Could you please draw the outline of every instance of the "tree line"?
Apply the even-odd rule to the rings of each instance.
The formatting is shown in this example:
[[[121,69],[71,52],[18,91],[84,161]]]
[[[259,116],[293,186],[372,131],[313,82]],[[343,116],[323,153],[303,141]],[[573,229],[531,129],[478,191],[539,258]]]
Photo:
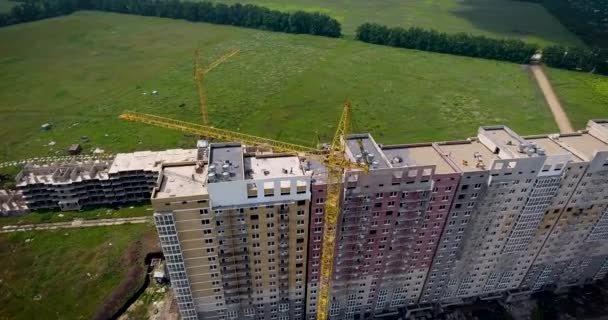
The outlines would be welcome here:
[[[592,49],[577,47],[550,46],[543,49],[543,62],[550,67],[596,73],[606,75],[608,75],[608,49],[596,48]]]
[[[414,27],[407,29],[399,27],[390,28],[386,26],[373,23],[365,23],[357,28],[356,38],[361,41],[382,45],[457,55],[519,63],[529,63],[534,54],[542,51],[543,62],[551,67],[608,75],[608,50],[598,48],[592,49],[576,47],[551,46],[544,48],[515,39],[494,39],[483,36],[478,36],[462,33],[450,34]]]
[[[406,29],[401,27],[390,28],[386,26],[373,23],[366,23],[357,27],[356,36],[358,40],[370,43],[412,49],[489,59],[507,61],[518,63],[526,63],[538,49],[535,45],[526,43],[520,40],[512,39],[494,39],[483,36],[476,36],[464,33],[449,34],[432,30],[427,30],[415,27]]]
[[[324,14],[299,11],[288,13],[248,4],[247,5],[237,4],[229,5],[218,3],[191,1],[164,0],[33,0],[17,4],[9,13],[0,14],[0,26],[8,25],[32,21],[69,14],[79,10],[95,10],[147,16],[161,17],[236,26],[288,33],[316,35],[330,37],[341,37],[341,25],[337,20]]]

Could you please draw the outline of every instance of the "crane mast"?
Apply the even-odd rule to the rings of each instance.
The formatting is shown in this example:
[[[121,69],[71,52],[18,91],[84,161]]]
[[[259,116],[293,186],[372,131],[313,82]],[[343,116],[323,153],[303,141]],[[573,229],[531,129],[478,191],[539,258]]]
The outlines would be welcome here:
[[[325,320],[328,318],[331,283],[333,272],[337,222],[340,214],[340,205],[342,193],[342,180],[344,171],[352,166],[345,158],[344,145],[340,139],[350,133],[350,117],[352,106],[348,101],[344,105],[342,115],[331,144],[330,149],[325,161],[328,171],[328,179],[326,199],[324,205],[324,221],[322,251],[320,267],[320,277],[319,292],[317,300],[317,320]]]

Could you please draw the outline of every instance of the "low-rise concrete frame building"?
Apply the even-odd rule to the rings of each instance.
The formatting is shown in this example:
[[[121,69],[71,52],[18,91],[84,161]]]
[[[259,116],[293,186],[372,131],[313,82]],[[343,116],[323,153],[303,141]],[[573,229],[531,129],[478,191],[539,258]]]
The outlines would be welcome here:
[[[158,182],[160,171],[164,162],[178,163],[195,161],[197,157],[197,149],[185,150],[178,149],[157,152],[147,151],[131,153],[117,154],[113,160],[101,160],[65,162],[41,165],[27,165],[16,177],[16,186],[20,190],[27,205],[31,210],[50,209],[60,209],[64,211],[79,210],[86,206],[103,205],[112,205],[146,201],[150,199],[151,191]]]

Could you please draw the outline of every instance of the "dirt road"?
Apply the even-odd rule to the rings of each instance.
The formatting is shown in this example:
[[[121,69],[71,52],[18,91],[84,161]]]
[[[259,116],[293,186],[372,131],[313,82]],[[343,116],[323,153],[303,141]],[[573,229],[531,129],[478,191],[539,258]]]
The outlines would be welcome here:
[[[552,113],[561,133],[566,133],[575,132],[567,116],[562,107],[560,102],[551,85],[542,68],[536,65],[531,65],[530,69],[540,88],[549,106]]]
[[[11,225],[0,227],[0,233],[5,233],[36,230],[51,230],[58,229],[77,228],[90,227],[107,226],[127,224],[135,224],[152,222],[152,217],[135,217],[131,218],[120,218],[110,219],[88,220],[77,219],[70,222],[47,223],[24,225]]]

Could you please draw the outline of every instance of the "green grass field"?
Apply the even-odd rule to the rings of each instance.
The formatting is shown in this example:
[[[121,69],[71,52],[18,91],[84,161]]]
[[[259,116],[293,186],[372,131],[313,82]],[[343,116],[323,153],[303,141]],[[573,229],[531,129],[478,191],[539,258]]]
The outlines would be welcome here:
[[[2,265],[0,272],[0,319],[90,319],[104,300],[121,281],[128,268],[121,263],[125,250],[132,243],[154,229],[149,225],[127,225],[121,226],[48,231],[24,232],[0,235],[0,258]]]
[[[231,3],[256,4],[283,11],[292,11],[299,10],[324,12],[339,20],[343,26],[343,33],[349,36],[354,35],[357,26],[365,22],[375,22],[392,26],[410,27],[414,26],[433,29],[451,33],[464,32],[502,38],[507,37],[515,37],[523,40],[541,44],[558,43],[573,45],[582,45],[581,41],[560,24],[558,20],[545,10],[541,5],[528,2],[508,0],[386,0],[382,2],[362,0],[291,0],[287,1],[273,0],[216,0],[220,2]]]
[[[240,47],[242,52],[207,75],[211,121],[215,126],[303,144],[312,144],[317,130],[324,140],[329,140],[337,123],[343,101],[348,98],[354,103],[354,128],[360,132],[372,132],[380,143],[401,143],[465,138],[476,134],[477,126],[504,123],[524,134],[556,131],[551,115],[534,83],[518,65],[506,63],[378,46],[346,40],[265,32],[231,27],[95,12],[81,12],[74,15],[0,29],[0,40],[4,45],[0,55],[0,113],[6,125],[0,126],[0,161],[60,153],[83,136],[91,137],[86,150],[97,147],[113,152],[193,146],[194,138],[144,125],[120,122],[116,117],[124,108],[198,122],[200,113],[192,69],[192,55],[195,48],[201,48],[203,56],[212,61],[231,48]],[[40,124],[52,122],[55,128],[48,132],[39,131]],[[153,90],[159,90],[159,96],[148,94]]]
[[[578,72],[574,72],[557,69],[545,68],[545,71],[551,82],[571,122],[575,129],[583,129],[589,119],[604,119],[608,118],[608,77]]]
[[[0,226],[13,225],[21,225],[47,223],[54,223],[72,221],[75,219],[92,220],[122,218],[134,217],[151,216],[153,211],[150,205],[136,205],[132,206],[119,208],[102,207],[96,208],[90,208],[83,211],[75,211],[63,212],[57,211],[33,212],[24,216],[6,217],[0,217]]]

